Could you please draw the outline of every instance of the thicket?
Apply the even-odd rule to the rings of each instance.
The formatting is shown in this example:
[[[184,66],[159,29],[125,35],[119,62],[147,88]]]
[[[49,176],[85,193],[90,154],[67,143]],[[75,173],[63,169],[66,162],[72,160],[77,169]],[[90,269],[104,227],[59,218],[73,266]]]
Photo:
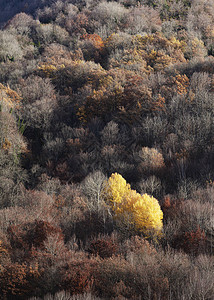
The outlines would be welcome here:
[[[131,0],[109,1],[74,0],[36,1],[0,1],[0,228],[0,299],[56,300],[61,299],[161,299],[212,300],[214,296],[214,230],[214,33],[214,2],[210,0],[173,0],[139,1]]]

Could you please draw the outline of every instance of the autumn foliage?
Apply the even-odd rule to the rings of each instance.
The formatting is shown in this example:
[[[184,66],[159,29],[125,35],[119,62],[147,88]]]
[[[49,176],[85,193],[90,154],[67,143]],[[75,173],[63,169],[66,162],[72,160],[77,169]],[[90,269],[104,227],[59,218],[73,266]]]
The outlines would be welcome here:
[[[214,300],[214,235],[213,231],[214,209],[214,146],[214,0],[208,0],[101,0],[72,0],[42,1],[0,0],[0,300],[118,299],[172,300]]]
[[[163,214],[160,208],[158,201],[154,198],[146,194],[142,195],[133,190],[131,190],[130,185],[126,183],[126,180],[119,174],[115,173],[111,175],[105,187],[103,193],[106,201],[111,207],[116,221],[121,227],[125,226],[129,229],[133,229],[141,232],[148,236],[150,232],[154,231],[155,234],[160,235],[163,226],[162,222]]]

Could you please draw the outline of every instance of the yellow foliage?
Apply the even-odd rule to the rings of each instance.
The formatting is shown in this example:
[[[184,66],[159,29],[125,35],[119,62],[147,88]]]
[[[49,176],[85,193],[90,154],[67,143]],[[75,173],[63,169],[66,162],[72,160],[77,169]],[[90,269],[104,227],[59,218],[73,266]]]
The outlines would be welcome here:
[[[146,36],[136,35],[133,39],[133,43],[136,52],[141,54],[142,58],[147,62],[147,69],[149,72],[154,70],[159,71],[163,70],[168,66],[173,63],[180,62],[184,62],[185,60],[183,53],[186,46],[186,42],[180,41],[175,38],[168,39],[160,33],[153,33],[155,34],[145,35]]]
[[[135,216],[135,221],[137,229],[141,230],[143,229],[144,230],[149,229],[149,230],[153,229],[157,232],[161,232],[163,226],[162,221],[163,217],[163,213],[160,208],[160,206],[157,200],[152,196],[145,194],[141,196],[142,195],[135,193],[139,196],[136,199],[134,206]]]
[[[53,74],[57,71],[57,67],[51,64],[46,63],[44,64],[40,64],[42,65],[38,66],[38,70],[42,72],[46,77],[53,77]]]
[[[80,65],[86,63],[82,60],[74,60],[66,61],[66,65],[60,61],[59,62],[54,60],[54,58],[51,58],[49,62],[46,62],[39,65],[37,69],[43,74],[47,77],[53,78],[54,77],[55,77],[56,72],[60,70],[65,69],[65,67],[72,67],[72,68],[80,66]]]
[[[157,50],[156,52],[153,48],[149,54],[148,53],[148,58],[151,60],[155,60],[157,56]]]
[[[13,108],[15,107],[17,108],[21,99],[21,98],[18,94],[18,93],[11,89],[10,88],[9,86],[4,86],[4,85],[0,83],[0,108],[2,104],[3,105],[9,108]]]
[[[156,56],[156,58],[153,63],[154,65],[154,69],[157,71],[159,71],[163,69],[171,64],[172,64],[173,60],[169,55],[162,54],[159,50]]]
[[[104,191],[105,197],[108,203],[110,203],[114,205],[115,203],[120,204],[122,200],[123,196],[131,191],[130,185],[126,183],[126,181],[120,174],[116,173],[112,174],[105,186]]]
[[[173,36],[170,40],[170,42],[173,46],[174,48],[183,50],[184,52],[186,45],[187,44],[183,41],[180,41],[178,40],[174,37]]]
[[[154,233],[160,237],[163,225],[162,221],[163,217],[163,213],[157,200],[153,197],[146,194],[142,195],[131,189],[129,184],[127,184],[125,179],[118,173],[113,173],[107,182],[103,190],[103,195],[105,200],[111,207],[116,221],[119,226],[126,226],[126,228],[133,229],[144,233],[147,237]]]
[[[147,43],[151,44],[154,40],[154,35],[147,35],[147,34],[143,36],[139,34],[137,34],[134,38],[134,42],[138,43],[136,44],[143,46],[141,45],[146,45]]]
[[[141,36],[143,35],[136,35],[132,37],[131,45],[128,49],[124,48],[123,51],[123,55],[118,57],[114,55],[109,61],[109,66],[112,68],[126,68],[132,66],[135,68],[137,67],[138,71],[144,73],[149,73],[153,71],[159,71],[163,70],[170,65],[174,63],[181,62],[185,62],[184,53],[186,50],[187,45],[184,41],[180,41],[174,37],[168,39],[160,33],[156,32],[157,33]],[[112,51],[113,49],[117,49],[120,40],[120,36],[114,33],[107,38],[105,42],[105,49]]]

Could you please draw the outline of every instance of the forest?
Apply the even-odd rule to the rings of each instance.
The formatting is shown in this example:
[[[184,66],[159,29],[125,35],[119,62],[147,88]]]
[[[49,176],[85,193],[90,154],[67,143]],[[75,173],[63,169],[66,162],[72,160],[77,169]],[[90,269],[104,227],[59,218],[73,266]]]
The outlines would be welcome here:
[[[208,0],[30,0],[0,0],[0,299],[5,300],[126,300],[214,300],[214,71],[214,0]]]

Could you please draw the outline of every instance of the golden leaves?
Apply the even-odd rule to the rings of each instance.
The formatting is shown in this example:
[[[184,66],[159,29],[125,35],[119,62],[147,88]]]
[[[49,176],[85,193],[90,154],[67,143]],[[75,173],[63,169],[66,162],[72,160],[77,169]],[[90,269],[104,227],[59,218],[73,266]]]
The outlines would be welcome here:
[[[11,89],[8,85],[6,86],[0,83],[0,108],[2,105],[7,107],[11,109],[12,108],[17,108],[21,99],[22,99],[18,94],[17,92]]]
[[[127,184],[125,179],[118,173],[113,173],[107,182],[103,190],[103,196],[105,200],[111,207],[114,213],[115,219],[117,223],[120,227],[125,226],[129,229],[133,229],[141,232],[148,236],[152,233],[160,236],[163,226],[162,221],[163,217],[163,213],[160,208],[158,201],[153,197],[146,194],[142,195],[131,189],[129,184]]]

